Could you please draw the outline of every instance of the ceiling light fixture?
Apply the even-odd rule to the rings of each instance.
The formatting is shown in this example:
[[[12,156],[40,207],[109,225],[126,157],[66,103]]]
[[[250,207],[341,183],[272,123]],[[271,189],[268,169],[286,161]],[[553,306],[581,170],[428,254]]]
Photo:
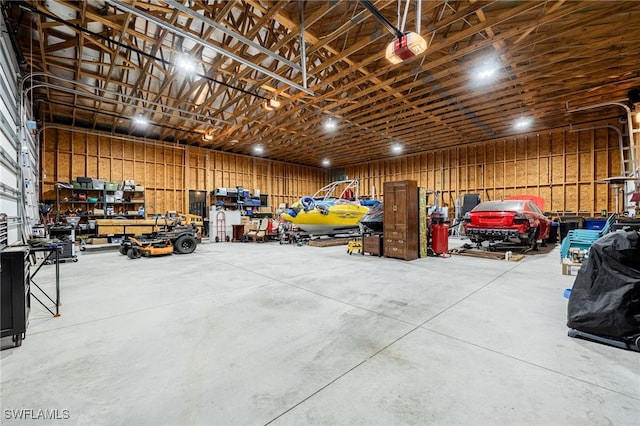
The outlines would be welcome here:
[[[147,118],[141,115],[138,115],[132,118],[133,122],[134,125],[143,127],[149,124]]]
[[[515,121],[514,127],[518,130],[523,130],[527,128],[532,124],[532,120],[526,117],[522,117]]]
[[[280,107],[281,104],[280,101],[279,101],[275,99],[270,99],[266,101],[265,102],[264,107],[266,111],[271,111]]]
[[[394,144],[392,147],[392,152],[396,154],[398,154],[402,153],[403,149],[402,145],[398,144]]]
[[[254,153],[258,154],[262,154],[264,151],[263,147],[262,146],[258,144],[259,145],[255,145],[253,149]]]
[[[183,53],[183,54],[178,55],[175,61],[175,66],[178,70],[187,74],[191,74],[195,73],[196,69],[196,62],[192,57],[188,55]]]
[[[337,127],[337,123],[330,118],[324,124],[325,129],[329,131],[332,131],[336,129]]]
[[[328,167],[330,164],[330,160],[328,159],[323,159],[322,164],[324,167]]]

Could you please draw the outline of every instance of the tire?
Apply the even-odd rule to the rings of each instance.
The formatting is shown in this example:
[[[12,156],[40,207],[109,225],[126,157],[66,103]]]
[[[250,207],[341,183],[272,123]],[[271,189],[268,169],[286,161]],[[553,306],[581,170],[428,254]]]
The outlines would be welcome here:
[[[189,254],[193,252],[197,246],[197,242],[196,238],[190,235],[183,235],[176,240],[174,244],[174,249],[180,254]]]
[[[125,245],[121,245],[119,248],[119,253],[122,255],[127,255],[128,250],[129,248]]]
[[[141,257],[142,255],[141,251],[137,248],[135,247],[131,247],[127,252],[127,256],[131,259],[137,259]]]

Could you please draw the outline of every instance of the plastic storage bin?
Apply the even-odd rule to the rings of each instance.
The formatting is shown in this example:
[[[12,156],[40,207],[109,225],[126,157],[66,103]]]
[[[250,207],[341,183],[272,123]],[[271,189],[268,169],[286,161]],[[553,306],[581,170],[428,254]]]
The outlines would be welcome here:
[[[584,227],[585,229],[594,230],[599,230],[603,229],[606,224],[607,220],[606,218],[586,218],[584,221]]]

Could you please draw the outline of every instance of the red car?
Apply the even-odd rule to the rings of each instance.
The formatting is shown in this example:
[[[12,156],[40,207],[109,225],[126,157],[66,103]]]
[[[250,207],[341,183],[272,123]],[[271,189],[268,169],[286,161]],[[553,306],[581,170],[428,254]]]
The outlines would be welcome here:
[[[533,200],[543,203],[541,198],[530,196],[516,196],[500,201],[492,201],[482,202],[465,215],[465,225],[466,235],[475,243],[479,244],[484,241],[495,242],[507,242],[530,246],[536,249],[538,240],[547,241],[551,227],[551,220],[545,216],[541,208]]]

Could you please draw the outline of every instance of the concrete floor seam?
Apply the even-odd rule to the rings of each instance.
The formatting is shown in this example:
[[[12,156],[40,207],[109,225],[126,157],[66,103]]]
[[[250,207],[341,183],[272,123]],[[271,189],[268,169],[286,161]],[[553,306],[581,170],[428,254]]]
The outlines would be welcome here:
[[[270,424],[303,403],[324,390],[361,366],[404,338],[408,336],[421,327],[417,326],[403,334],[380,349],[367,357],[335,378],[295,404],[283,412],[267,422],[265,426]]]
[[[392,346],[421,328],[427,330],[423,328],[425,324],[457,304],[486,287],[518,266],[517,265],[502,274],[482,286],[443,310],[428,319],[400,336],[360,362],[347,370],[306,397],[266,423],[265,426],[270,424],[324,390],[339,380],[363,365],[367,362]],[[385,315],[349,304],[304,288],[299,287],[288,283],[282,283],[290,286],[298,288],[302,290],[311,292],[322,297],[326,297],[339,302],[383,316],[389,317]],[[406,323],[408,322],[396,318],[392,318]]]
[[[520,362],[533,367],[539,368],[552,373],[557,374],[566,378],[579,381],[583,383],[627,397],[640,401],[640,397],[638,397],[585,380],[574,376],[568,375],[560,371],[556,370],[550,368],[503,352],[462,339],[454,336],[421,326],[419,328],[425,331],[433,333],[474,347],[483,350]]]
[[[417,326],[422,327],[427,323],[431,321],[452,308],[456,306],[470,297],[476,294],[487,287],[507,274],[511,272],[519,266],[516,264],[511,268],[503,272],[483,285],[472,291],[468,294],[457,301],[438,312]]]

